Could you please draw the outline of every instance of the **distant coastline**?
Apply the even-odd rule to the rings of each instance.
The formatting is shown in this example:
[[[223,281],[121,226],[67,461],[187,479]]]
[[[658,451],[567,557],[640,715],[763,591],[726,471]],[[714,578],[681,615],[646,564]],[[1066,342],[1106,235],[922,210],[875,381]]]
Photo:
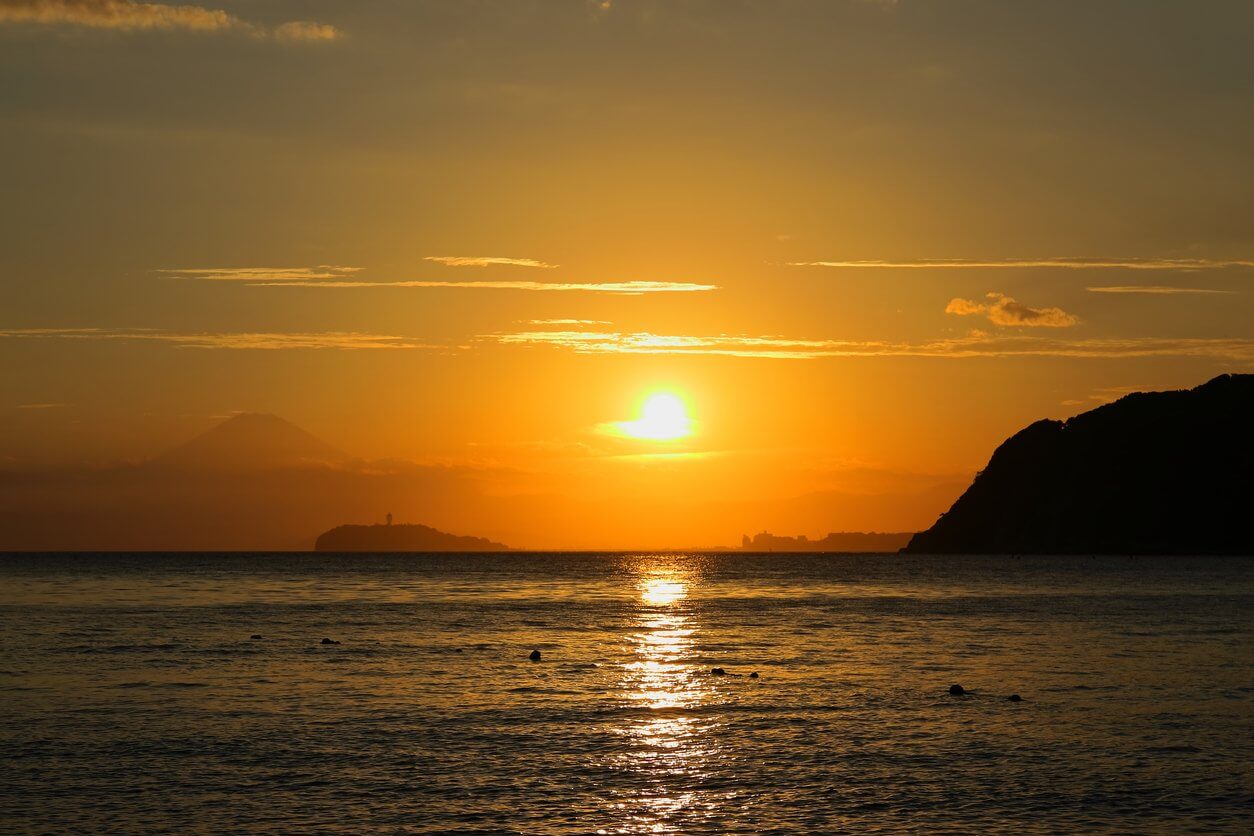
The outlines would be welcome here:
[[[751,537],[743,535],[740,551],[767,552],[817,552],[894,553],[905,547],[914,535],[914,532],[833,532],[818,540],[810,540],[805,534],[794,537],[776,535],[763,531]]]

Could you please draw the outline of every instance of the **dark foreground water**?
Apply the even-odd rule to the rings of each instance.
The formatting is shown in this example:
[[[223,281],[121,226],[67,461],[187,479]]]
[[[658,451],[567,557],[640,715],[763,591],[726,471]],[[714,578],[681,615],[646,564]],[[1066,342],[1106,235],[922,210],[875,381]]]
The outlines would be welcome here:
[[[7,832],[600,832],[1248,832],[1254,829],[1254,559],[958,558],[788,555],[508,555],[497,556],[173,555],[0,556],[0,831]],[[955,681],[972,693],[948,696]]]

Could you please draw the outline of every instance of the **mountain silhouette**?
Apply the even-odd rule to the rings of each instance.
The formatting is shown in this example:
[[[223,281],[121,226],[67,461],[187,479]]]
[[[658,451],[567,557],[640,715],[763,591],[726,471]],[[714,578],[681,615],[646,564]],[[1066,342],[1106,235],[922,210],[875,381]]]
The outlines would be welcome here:
[[[1254,528],[1251,524],[1254,501],[1254,375],[1223,375],[1191,390],[1133,394],[1065,421],[1041,420],[1004,441],[967,490],[931,528],[914,536],[904,551],[915,553],[1156,554],[1254,554]]]
[[[351,552],[430,551],[444,552],[448,551],[491,552],[508,550],[507,546],[478,537],[452,535],[424,525],[389,523],[385,525],[342,525],[321,534],[315,542],[315,551]]]
[[[199,470],[256,470],[338,464],[349,460],[345,454],[282,418],[270,414],[240,413],[187,442],[153,459],[150,464],[173,468]]]

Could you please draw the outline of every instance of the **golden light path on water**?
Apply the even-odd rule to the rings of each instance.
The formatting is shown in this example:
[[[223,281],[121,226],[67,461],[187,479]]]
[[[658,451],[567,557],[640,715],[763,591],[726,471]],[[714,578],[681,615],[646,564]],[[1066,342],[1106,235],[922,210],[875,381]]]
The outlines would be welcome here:
[[[611,766],[626,773],[632,791],[613,800],[621,824],[605,833],[664,833],[681,831],[680,818],[686,825],[717,812],[713,795],[700,788],[712,759],[717,756],[717,723],[698,711],[715,697],[709,674],[696,659],[695,640],[698,628],[688,594],[695,577],[682,566],[647,564],[640,567],[637,584],[636,628],[629,634],[630,660],[623,665],[620,696],[630,708],[620,732],[627,737],[628,748]]]

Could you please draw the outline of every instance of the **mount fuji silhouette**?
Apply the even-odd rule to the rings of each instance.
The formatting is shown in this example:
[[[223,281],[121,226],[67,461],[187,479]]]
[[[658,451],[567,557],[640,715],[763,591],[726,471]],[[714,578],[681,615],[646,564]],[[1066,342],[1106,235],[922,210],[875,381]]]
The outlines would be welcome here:
[[[152,459],[150,465],[177,469],[200,470],[268,470],[283,468],[335,465],[349,461],[350,457],[297,426],[275,415],[255,413],[240,413],[196,437]]]

